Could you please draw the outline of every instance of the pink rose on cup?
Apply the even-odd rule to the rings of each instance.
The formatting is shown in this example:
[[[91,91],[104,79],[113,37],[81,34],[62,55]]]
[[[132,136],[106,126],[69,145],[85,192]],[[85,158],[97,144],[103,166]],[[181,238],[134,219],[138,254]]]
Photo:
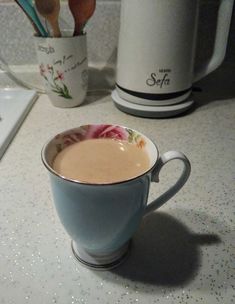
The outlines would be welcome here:
[[[110,138],[120,140],[128,140],[128,136],[129,136],[128,132],[123,128],[118,126],[110,125],[90,125],[87,132],[86,137],[86,139],[95,138]]]

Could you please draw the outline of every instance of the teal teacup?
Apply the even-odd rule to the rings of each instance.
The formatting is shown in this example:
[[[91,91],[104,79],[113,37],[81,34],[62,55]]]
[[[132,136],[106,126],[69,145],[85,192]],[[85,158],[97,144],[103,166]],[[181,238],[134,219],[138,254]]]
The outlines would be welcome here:
[[[55,206],[61,222],[72,240],[72,250],[77,259],[85,265],[94,269],[109,269],[115,267],[121,263],[127,255],[131,238],[139,226],[142,218],[149,213],[157,209],[177,193],[187,180],[190,174],[190,163],[186,156],[180,152],[174,151],[169,151],[160,156],[157,147],[148,137],[137,131],[126,127],[114,125],[93,125],[82,126],[60,133],[46,143],[42,150],[42,160],[49,173]],[[140,149],[145,149],[150,161],[150,167],[139,175],[117,182],[109,182],[101,184],[82,182],[64,177],[53,169],[53,162],[58,153],[68,146],[74,143],[93,138],[111,138],[115,140],[124,140],[136,145]],[[163,194],[152,202],[147,205],[150,183],[159,181],[159,173],[162,167],[169,161],[177,158],[183,162],[183,170],[181,175],[175,184]]]

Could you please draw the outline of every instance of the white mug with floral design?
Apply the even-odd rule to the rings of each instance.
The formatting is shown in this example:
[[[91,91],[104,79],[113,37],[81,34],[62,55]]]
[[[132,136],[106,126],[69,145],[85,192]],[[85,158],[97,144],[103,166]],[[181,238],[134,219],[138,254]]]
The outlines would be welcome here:
[[[72,240],[72,249],[75,256],[80,262],[93,269],[109,269],[115,267],[121,263],[127,255],[131,239],[134,233],[138,228],[142,218],[161,206],[177,193],[187,180],[190,174],[190,162],[184,154],[176,151],[169,151],[160,156],[157,147],[148,137],[137,131],[126,127],[114,125],[85,125],[74,129],[68,130],[57,135],[47,142],[42,150],[42,161],[49,172],[54,201],[57,212],[61,221]],[[134,145],[146,152],[150,161],[149,168],[137,176],[132,177],[122,181],[99,184],[78,181],[64,177],[53,169],[53,162],[58,153],[70,145],[89,139],[96,139],[98,138],[110,138],[114,140],[123,140]],[[183,170],[177,182],[168,190],[152,202],[147,204],[150,182],[159,182],[159,174],[163,166],[169,161],[179,159],[183,165]]]
[[[53,37],[43,38],[45,37],[35,37],[35,43],[40,71],[40,75],[42,76],[45,89],[51,101],[54,106],[64,108],[77,106],[83,103],[87,92],[88,76],[87,47],[86,34],[72,37],[67,36],[57,38]]]

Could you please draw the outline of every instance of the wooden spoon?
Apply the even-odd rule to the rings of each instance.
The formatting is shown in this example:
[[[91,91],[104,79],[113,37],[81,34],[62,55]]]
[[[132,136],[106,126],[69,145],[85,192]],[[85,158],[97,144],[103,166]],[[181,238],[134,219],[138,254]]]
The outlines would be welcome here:
[[[82,32],[83,28],[88,20],[93,14],[95,10],[96,4],[96,0],[68,0],[69,7],[71,12],[73,16],[75,25],[74,36],[80,35]]]
[[[50,24],[53,32],[53,36],[56,37],[61,37],[61,34],[58,21],[60,9],[60,0],[35,0],[35,4],[38,11]]]

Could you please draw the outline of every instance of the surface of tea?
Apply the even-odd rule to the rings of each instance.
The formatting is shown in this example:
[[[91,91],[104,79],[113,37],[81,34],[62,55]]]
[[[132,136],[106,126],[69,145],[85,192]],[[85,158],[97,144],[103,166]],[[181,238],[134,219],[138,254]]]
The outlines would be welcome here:
[[[84,182],[97,184],[118,182],[130,179],[142,174],[150,168],[150,160],[144,148],[141,148],[136,145],[126,141],[100,138],[101,139],[89,139],[71,145],[62,150],[56,157],[53,164],[53,169],[61,175],[67,178]]]

